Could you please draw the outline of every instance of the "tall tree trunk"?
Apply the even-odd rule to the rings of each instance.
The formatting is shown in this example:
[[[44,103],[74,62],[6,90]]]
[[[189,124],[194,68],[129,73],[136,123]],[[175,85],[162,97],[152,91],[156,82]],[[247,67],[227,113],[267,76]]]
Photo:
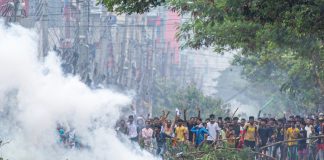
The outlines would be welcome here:
[[[320,89],[322,96],[324,96],[324,82],[322,79],[321,81],[320,73],[319,75],[318,71],[316,71],[315,76],[316,79]]]
[[[314,62],[315,66],[314,65],[315,73],[315,77],[316,81],[319,86],[320,92],[321,90],[321,95],[324,96],[324,80],[320,78],[322,77],[321,76],[320,71],[323,71],[324,67],[323,63],[321,61],[321,54],[319,52],[315,52],[314,54],[313,52],[312,61]]]

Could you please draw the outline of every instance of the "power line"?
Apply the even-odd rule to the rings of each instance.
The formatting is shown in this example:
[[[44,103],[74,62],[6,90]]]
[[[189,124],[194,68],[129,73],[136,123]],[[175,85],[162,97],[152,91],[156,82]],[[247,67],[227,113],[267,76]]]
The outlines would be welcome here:
[[[157,22],[170,21],[178,21],[190,19],[191,18],[182,18],[170,19],[166,19],[160,18],[162,19],[153,19],[148,21],[155,22],[153,21]],[[65,14],[64,12],[58,13],[51,13],[50,10],[48,15],[51,16],[56,16],[54,15],[62,16],[66,16],[63,14]],[[83,13],[77,12],[69,12],[68,16],[69,15],[80,15]],[[26,17],[38,16],[39,15],[32,14],[30,14]],[[116,15],[111,15],[114,16],[119,17]],[[119,22],[123,22],[125,21],[121,21]],[[148,16],[147,16],[145,17],[150,17]],[[108,14],[107,16],[109,16]]]
[[[147,35],[151,35],[152,34],[151,31],[125,31],[127,32],[123,31],[117,31],[116,33],[129,33],[133,32],[140,33],[147,33]],[[164,30],[163,32],[159,32],[161,33],[157,35],[163,35],[167,34],[164,32],[168,32],[175,31],[177,30]],[[50,26],[49,28],[64,28],[64,26],[52,26],[52,27]],[[66,27],[69,28],[73,28],[77,29],[79,27],[77,26],[73,26],[75,27],[69,26]],[[110,28],[108,27],[99,26],[98,28],[102,27],[103,28]],[[156,38],[156,39],[160,40],[159,39],[161,40],[161,38]],[[95,31],[95,33],[97,33],[100,31]],[[92,27],[95,28],[97,27]],[[116,32],[112,32],[114,33]]]
[[[89,27],[104,27],[113,28],[117,28],[121,27],[120,28],[124,27],[128,28],[129,27],[155,27],[157,26],[145,25],[128,25],[116,24],[118,25],[113,26],[115,25],[89,25]],[[77,27],[75,26],[70,26],[72,25],[68,26],[64,26],[64,25],[62,26],[56,26],[59,27]],[[176,24],[167,24],[165,25],[170,26],[174,25]],[[88,25],[84,26],[78,26],[81,27],[88,27]]]
[[[51,28],[56,28],[54,27],[61,28],[65,28],[63,27],[69,28],[86,27],[91,27],[96,28],[96,27],[113,28],[117,28],[115,29],[122,28],[131,28],[133,27],[146,29],[144,31],[142,30],[134,30],[125,32],[123,31],[118,31],[118,33],[126,33],[133,32],[146,33],[150,34],[152,33],[150,29],[151,28],[155,27],[157,26],[145,25],[128,25],[126,26],[122,24],[112,25],[86,25],[82,26],[78,25],[57,25],[53,24]],[[159,31],[160,33],[174,31],[178,31],[178,30],[175,25],[175,28],[167,29],[162,29]],[[171,25],[166,25],[169,26],[173,26]],[[142,28],[145,27],[147,28]],[[75,23],[77,23],[76,21]],[[155,32],[157,32],[156,30]]]

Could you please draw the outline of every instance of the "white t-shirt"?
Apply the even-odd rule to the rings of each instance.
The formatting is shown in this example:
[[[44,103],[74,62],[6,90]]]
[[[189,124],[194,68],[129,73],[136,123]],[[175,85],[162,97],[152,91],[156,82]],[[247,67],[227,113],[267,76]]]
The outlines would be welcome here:
[[[212,124],[209,122],[208,121],[206,129],[208,130],[210,135],[207,137],[207,140],[211,140],[212,141],[216,140],[217,136],[217,132],[219,132],[221,130],[217,123],[216,122]]]
[[[152,143],[153,131],[151,128],[145,129],[147,128],[143,128],[141,132],[142,134],[142,136],[144,140],[145,145],[150,145]]]
[[[135,123],[133,122],[132,124],[128,123],[127,125],[128,131],[128,135],[130,138],[134,138],[138,136],[137,129],[137,127]]]
[[[146,129],[148,128],[143,128],[142,131],[142,137],[145,139],[151,139],[153,136],[153,130],[150,128]]]
[[[305,126],[305,129],[307,133],[307,138],[308,138],[309,138],[312,132],[312,127],[310,126]],[[306,143],[310,143],[310,139],[308,139],[306,141]]]

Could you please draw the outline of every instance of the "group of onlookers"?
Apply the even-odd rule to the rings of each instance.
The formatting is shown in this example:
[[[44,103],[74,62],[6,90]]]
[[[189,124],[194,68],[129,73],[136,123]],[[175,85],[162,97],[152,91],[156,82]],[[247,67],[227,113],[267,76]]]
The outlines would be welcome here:
[[[217,117],[212,113],[203,122],[198,109],[198,116],[187,119],[187,114],[185,109],[183,112],[183,120],[178,113],[173,120],[168,119],[170,112],[164,113],[159,117],[138,117],[135,115],[130,115],[127,120],[122,119],[117,123],[116,128],[117,132],[127,135],[131,141],[140,143],[139,144],[148,151],[154,152],[159,156],[163,156],[169,149],[186,144],[192,145],[198,149],[204,145],[209,145],[215,148],[222,147],[227,147],[239,149],[247,147],[263,156],[269,156],[285,160],[306,160],[311,159],[320,160],[324,160],[324,113],[304,117],[298,116],[292,116],[280,118],[268,117],[256,117],[251,116],[246,119],[243,117]]]

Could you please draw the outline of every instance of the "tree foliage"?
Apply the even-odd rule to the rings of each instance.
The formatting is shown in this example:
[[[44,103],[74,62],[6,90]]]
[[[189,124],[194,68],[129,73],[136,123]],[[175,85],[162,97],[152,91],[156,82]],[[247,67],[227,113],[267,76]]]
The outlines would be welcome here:
[[[155,115],[160,115],[164,109],[165,110],[171,111],[171,115],[174,115],[174,111],[177,107],[182,113],[185,108],[187,111],[188,118],[191,116],[197,116],[198,110],[198,107],[201,111],[202,118],[207,118],[207,116],[212,113],[218,115],[229,115],[229,110],[230,104],[224,104],[222,100],[217,98],[212,98],[214,97],[204,95],[202,91],[200,90],[193,84],[183,88],[181,88],[171,82],[167,83],[158,82],[156,86],[155,93],[154,97],[156,97],[154,107],[155,105]]]
[[[253,107],[257,109],[251,112],[256,114],[260,109],[262,113],[266,113],[274,115],[277,117],[283,117],[283,112],[294,113],[298,113],[302,114],[305,113],[310,112],[313,107],[304,108],[298,106],[298,104],[287,95],[280,92],[280,87],[276,85],[276,82],[267,80],[254,80],[256,81],[247,80],[241,76],[242,68],[241,66],[233,66],[221,72],[221,75],[217,79],[218,84],[215,89],[220,93],[219,97],[226,100],[230,100],[234,97],[236,101],[240,102],[241,104]],[[248,111],[248,108],[239,108],[239,114],[242,110]]]
[[[250,80],[257,81],[262,81],[266,80],[275,81],[281,86],[281,90],[289,93],[292,97],[296,97],[307,105],[307,101],[320,101],[324,94],[324,88],[323,84],[324,80],[324,55],[323,44],[324,34],[323,30],[324,22],[324,2],[316,0],[312,1],[275,1],[269,0],[265,1],[261,0],[235,1],[219,0],[221,1],[194,1],[195,3],[190,4],[179,1],[171,1],[170,4],[181,14],[191,14],[191,19],[183,24],[178,38],[185,40],[185,46],[189,46],[193,48],[198,48],[206,46],[211,46],[215,47],[216,51],[223,51],[231,49],[241,49],[240,53],[236,58],[236,64],[244,66],[244,73]]]
[[[183,147],[184,148],[182,154],[179,154],[179,151],[165,156],[164,158],[168,160],[184,160],[182,159],[191,160],[240,160],[255,159],[253,158],[255,154],[255,153],[249,149],[246,148],[241,150],[238,150],[234,148],[230,148],[226,147],[222,148],[215,148],[205,143],[203,145],[198,148],[186,145],[185,143]]]
[[[129,14],[136,13],[144,13],[150,11],[150,9],[155,7],[163,5],[165,2],[165,0],[103,0],[98,3],[101,3],[105,5],[109,11],[114,12],[121,14],[125,13]]]
[[[214,47],[216,52],[222,52],[230,50],[240,50],[236,57],[234,64],[242,65],[244,68],[243,74],[251,81],[269,81],[273,82],[280,87],[282,92],[286,93],[303,106],[316,105],[324,101],[324,0],[212,0],[168,0],[166,3],[168,7],[185,17],[189,17],[189,19],[181,24],[178,38],[183,42],[183,47],[189,47],[197,49],[204,47]],[[121,5],[112,0],[105,0],[104,3],[112,10],[129,13],[147,11],[153,5],[144,3],[145,7],[141,8],[137,6],[127,4]]]

